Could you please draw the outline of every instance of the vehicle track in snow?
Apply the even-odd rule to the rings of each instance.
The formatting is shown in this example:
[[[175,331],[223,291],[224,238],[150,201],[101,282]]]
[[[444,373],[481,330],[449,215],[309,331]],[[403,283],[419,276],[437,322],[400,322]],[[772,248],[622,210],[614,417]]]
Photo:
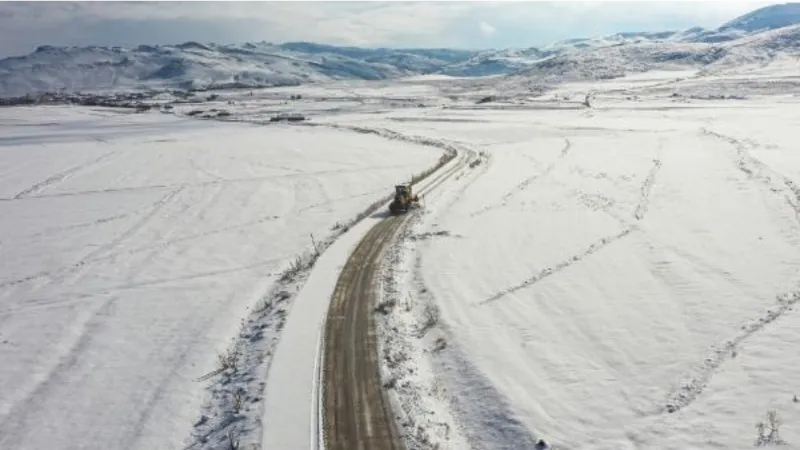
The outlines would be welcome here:
[[[21,193],[11,198],[0,198],[0,201],[30,201],[47,198],[70,197],[74,196],[121,193],[166,189],[189,188],[212,186],[223,184],[250,183],[259,183],[265,181],[311,177],[330,174],[353,174],[365,172],[374,172],[384,170],[392,170],[400,168],[409,168],[414,166],[407,164],[393,164],[391,165],[377,166],[369,168],[345,169],[334,169],[311,172],[233,178],[222,178],[199,182],[159,184],[101,189],[65,192],[61,192],[31,196],[27,194],[19,197]]]
[[[800,223],[800,187],[794,181],[782,174],[776,171],[764,163],[751,155],[748,150],[759,145],[752,143],[747,143],[734,137],[715,132],[706,128],[701,128],[703,134],[731,144],[735,149],[737,156],[736,164],[739,170],[746,174],[749,178],[757,180],[769,186],[773,192],[783,192],[787,203],[794,211],[796,220]],[[777,179],[777,183],[772,180]]]
[[[13,199],[16,200],[27,198],[45,190],[51,186],[67,179],[76,173],[80,172],[108,159],[118,152],[113,151],[104,154],[97,158],[84,164],[79,165],[58,173],[14,195]]]
[[[585,206],[593,210],[602,210],[620,223],[625,228],[617,234],[605,237],[593,243],[583,251],[568,258],[550,267],[545,268],[518,284],[504,289],[477,303],[483,305],[499,300],[508,294],[530,286],[577,263],[607,246],[624,238],[637,229],[636,225],[632,224],[610,211],[608,205],[594,205],[586,195],[578,195],[578,200]],[[640,188],[641,195],[634,214],[636,220],[642,220],[645,216],[649,202],[650,192],[662,165],[660,159],[654,159],[654,164]]]
[[[531,184],[540,178],[548,175],[555,167],[557,163],[567,156],[572,145],[570,139],[564,138],[565,144],[556,159],[546,166],[542,171],[524,179],[511,190],[505,193],[501,198],[499,203],[492,205],[488,205],[471,214],[471,217],[476,217],[489,212],[492,210],[506,206],[513,197],[527,189]]]
[[[654,166],[653,166],[641,187],[640,191],[641,193],[640,200],[635,211],[634,215],[637,220],[642,220],[646,214],[648,206],[649,206],[650,194],[658,173],[662,165],[661,161],[658,159],[654,159]]]
[[[268,215],[256,220],[246,222],[202,232],[190,234],[174,238],[166,239],[159,242],[101,256],[84,258],[79,264],[83,265],[100,263],[101,262],[112,262],[124,256],[131,256],[148,251],[166,248],[175,244],[205,238],[219,234],[237,231],[250,227],[254,227],[263,223],[279,219],[279,217]],[[58,269],[53,271],[41,272],[21,278],[0,283],[0,287],[11,286],[44,277],[58,272]],[[97,221],[97,223],[104,223],[112,220],[111,218],[104,221]],[[89,226],[93,224],[84,224],[81,226]]]
[[[710,347],[703,362],[695,367],[690,373],[686,375],[680,385],[667,396],[667,401],[659,413],[671,413],[676,412],[688,406],[700,396],[708,385],[713,376],[724,363],[735,356],[735,352],[738,346],[792,309],[794,305],[800,301],[800,288],[777,296],[777,304],[768,309],[760,316],[741,325],[737,334],[730,339]]]
[[[8,287],[45,278],[49,278],[53,281],[62,279],[68,275],[99,259],[112,256],[114,254],[107,254],[102,257],[100,255],[112,249],[133,235],[146,225],[149,221],[157,215],[162,208],[181,192],[184,188],[177,188],[169,192],[164,196],[153,204],[149,211],[131,226],[125,230],[109,242],[102,245],[82,258],[78,261],[52,271],[43,271],[20,278],[6,281],[0,283],[0,288]]]
[[[541,270],[537,273],[518,284],[503,289],[492,296],[477,303],[483,305],[499,300],[509,294],[528,287],[577,263],[607,246],[629,235],[635,228],[631,227],[623,230],[617,234],[605,237],[593,243],[581,252],[574,255],[560,262],[553,266]]]

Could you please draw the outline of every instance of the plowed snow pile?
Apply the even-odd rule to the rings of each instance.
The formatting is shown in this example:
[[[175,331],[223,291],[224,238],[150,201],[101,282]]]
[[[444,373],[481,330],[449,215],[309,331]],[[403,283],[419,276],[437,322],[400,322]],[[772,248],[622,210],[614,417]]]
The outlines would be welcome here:
[[[445,111],[435,114],[397,114],[392,125],[400,131],[456,140],[489,154],[489,168],[438,200],[428,199],[428,212],[413,232],[428,238],[413,242],[420,262],[404,267],[417,273],[396,296],[398,301],[429,298],[441,311],[439,332],[443,339],[417,355],[434,360],[432,390],[452,406],[463,434],[478,448],[518,448],[506,438],[486,439],[492,432],[519,424],[559,449],[699,449],[752,447],[758,439],[757,423],[764,422],[770,409],[781,417],[780,438],[791,445],[800,445],[800,351],[800,318],[796,303],[800,298],[800,149],[796,142],[799,106],[796,98],[767,99],[685,105],[664,100],[622,101],[607,99],[591,110]],[[415,374],[392,381],[405,390],[416,382]]]
[[[195,380],[217,368],[217,352],[223,352],[237,334],[240,323],[294,257],[311,246],[310,233],[319,239],[328,236],[336,223],[350,220],[392,189],[392,184],[432,166],[442,153],[417,145],[336,130],[228,124],[177,118],[160,114],[130,114],[85,108],[42,107],[0,109],[0,362],[0,449],[179,449],[186,445],[206,397],[205,384]]]

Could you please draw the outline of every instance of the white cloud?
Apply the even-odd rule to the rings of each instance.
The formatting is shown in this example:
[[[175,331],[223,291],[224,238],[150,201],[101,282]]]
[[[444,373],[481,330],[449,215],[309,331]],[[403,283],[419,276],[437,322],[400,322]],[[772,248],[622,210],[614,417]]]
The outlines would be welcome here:
[[[479,29],[482,34],[486,36],[490,36],[494,34],[496,31],[495,27],[484,21],[482,21],[479,25]]]
[[[81,16],[115,19],[160,19],[259,18],[264,19],[288,17],[299,18],[304,13],[312,16],[304,25],[315,25],[314,19],[331,15],[357,17],[370,13],[377,13],[387,19],[398,10],[412,11],[421,9],[439,16],[443,12],[458,10],[465,11],[479,9],[501,11],[526,11],[526,16],[533,17],[555,11],[568,16],[599,12],[606,12],[620,17],[633,18],[634,13],[651,17],[666,14],[702,17],[727,17],[772,3],[776,0],[650,0],[645,2],[641,0],[399,0],[226,0],[11,0],[0,0],[0,13],[12,13],[16,16],[38,21],[59,20]]]
[[[764,1],[748,2],[729,1],[657,2],[336,2],[93,2],[0,2],[0,56],[30,52],[36,45],[126,45],[185,42],[189,40],[226,43],[264,40],[274,42],[309,41],[333,44],[367,46],[472,47],[486,45],[486,37],[493,36],[492,45],[511,47],[542,45],[561,39],[627,31],[651,31],[699,26],[712,27],[764,5]]]

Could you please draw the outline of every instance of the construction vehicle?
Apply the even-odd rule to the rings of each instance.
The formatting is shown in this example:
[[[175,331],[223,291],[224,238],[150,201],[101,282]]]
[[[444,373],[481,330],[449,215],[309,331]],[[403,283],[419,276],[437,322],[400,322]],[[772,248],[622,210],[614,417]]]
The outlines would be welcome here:
[[[419,196],[412,193],[412,184],[407,184],[395,185],[395,195],[394,200],[389,204],[389,209],[392,214],[397,214],[406,213],[413,207],[417,207],[419,204]]]

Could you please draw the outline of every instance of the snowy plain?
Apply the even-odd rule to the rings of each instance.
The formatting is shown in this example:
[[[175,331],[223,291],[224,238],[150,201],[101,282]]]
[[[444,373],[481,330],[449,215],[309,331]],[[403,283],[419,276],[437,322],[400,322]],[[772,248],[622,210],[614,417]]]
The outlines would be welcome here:
[[[185,446],[207,397],[206,384],[196,380],[217,368],[217,354],[224,352],[239,330],[240,324],[296,255],[312,247],[311,234],[320,240],[330,235],[332,227],[350,220],[387,191],[387,186],[433,165],[442,153],[428,148],[345,131],[222,123],[179,118],[162,114],[131,114],[114,110],[66,107],[0,109],[0,361],[0,447],[33,449],[178,448]]]
[[[419,341],[409,329],[404,351],[430,362],[410,364],[421,373],[403,376],[396,383],[416,383],[425,399],[407,410],[434,414],[447,404],[472,448],[519,448],[519,442],[542,438],[558,449],[657,449],[751,448],[757,440],[756,424],[766,420],[766,411],[775,409],[783,422],[779,436],[791,446],[800,443],[798,391],[800,323],[795,304],[800,298],[800,165],[796,131],[799,123],[797,90],[772,90],[744,77],[685,81],[694,92],[722,90],[745,98],[734,100],[700,100],[672,96],[661,89],[665,82],[683,87],[674,73],[647,82],[619,80],[591,85],[564,85],[552,94],[597,92],[591,110],[538,109],[529,111],[460,110],[435,114],[435,120],[426,120],[427,114],[396,113],[392,118],[403,131],[470,144],[489,155],[488,169],[439,202],[429,198],[427,211],[407,242],[416,255],[401,256],[400,287],[387,295],[399,301],[431,302],[441,311],[438,333]],[[461,448],[435,429],[437,418],[425,418],[443,448]],[[396,320],[388,319],[387,327],[401,327],[408,318],[399,307]],[[505,424],[506,432],[486,439]],[[369,126],[366,115],[356,119]]]
[[[69,448],[175,448],[191,443],[192,424],[204,410],[205,385],[195,380],[217,369],[216,358],[238,334],[242,321],[271,288],[293,257],[310,246],[309,233],[322,238],[383,195],[397,181],[434,164],[442,150],[413,143],[421,137],[482,152],[481,164],[448,180],[425,197],[425,206],[389,253],[382,293],[397,304],[379,323],[385,352],[400,365],[382,367],[395,399],[410,448],[513,449],[543,437],[556,449],[621,449],[752,448],[757,424],[773,408],[782,417],[781,437],[791,445],[800,445],[798,381],[800,324],[794,303],[800,298],[800,150],[796,140],[800,87],[793,60],[734,73],[657,72],[604,82],[564,84],[534,99],[502,82],[432,79],[348,83],[254,91],[223,91],[217,103],[175,107],[175,114],[225,104],[235,122],[260,122],[279,111],[311,114],[317,127],[269,126],[181,118],[154,112],[132,115],[98,109],[60,107],[0,109],[0,359],[11,362],[0,367],[0,443],[3,447],[52,448],[54,442],[70,442]],[[261,392],[252,392],[255,416],[297,398],[274,423],[243,437],[243,443],[286,444],[313,438],[314,346],[329,291],[353,244],[375,218],[369,218],[327,249],[296,295]],[[431,310],[439,311],[435,327],[419,332]],[[474,99],[497,93],[504,100],[477,105]],[[375,134],[328,128],[325,124],[373,130]],[[586,93],[593,93],[592,108],[580,106]],[[294,362],[293,341],[302,345]]]

